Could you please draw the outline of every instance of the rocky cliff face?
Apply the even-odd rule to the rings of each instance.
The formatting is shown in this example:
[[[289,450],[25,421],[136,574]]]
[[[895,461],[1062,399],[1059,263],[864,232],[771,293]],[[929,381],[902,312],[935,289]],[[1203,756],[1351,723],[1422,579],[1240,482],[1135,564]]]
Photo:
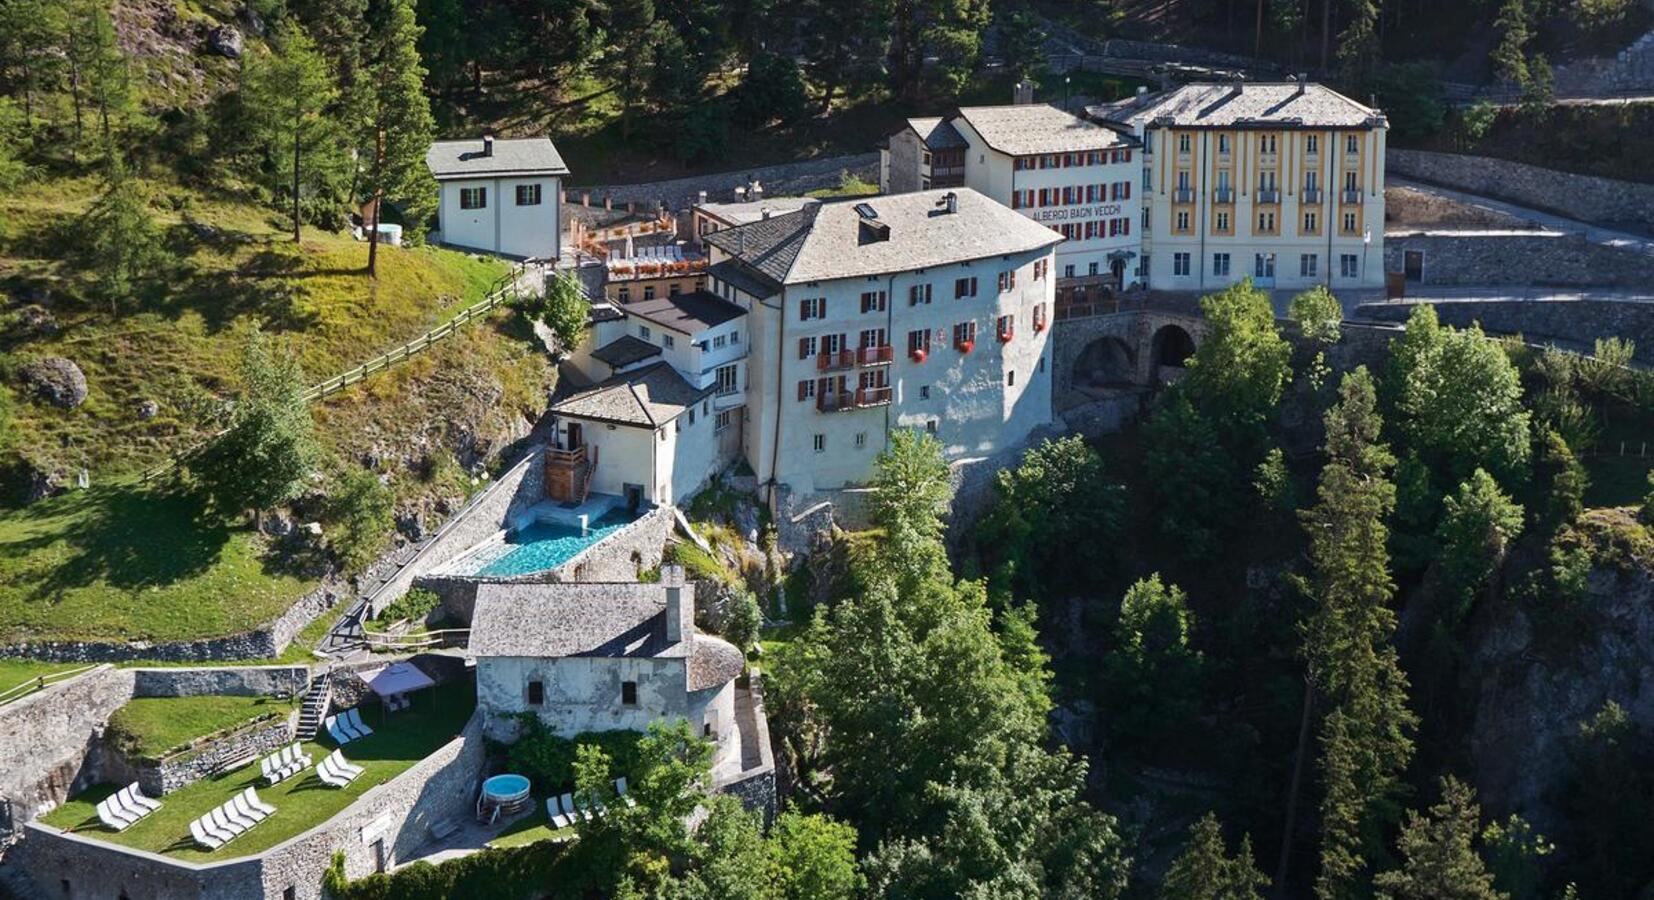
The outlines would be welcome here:
[[[1476,786],[1486,809],[1495,814],[1518,812],[1549,834],[1558,831],[1557,793],[1565,788],[1572,767],[1567,750],[1580,732],[1580,724],[1597,714],[1609,700],[1622,706],[1638,734],[1654,734],[1654,541],[1629,510],[1597,510],[1587,513],[1577,531],[1593,560],[1583,595],[1577,600],[1545,595],[1530,602],[1491,603],[1473,626],[1463,683],[1473,695],[1468,739]]]

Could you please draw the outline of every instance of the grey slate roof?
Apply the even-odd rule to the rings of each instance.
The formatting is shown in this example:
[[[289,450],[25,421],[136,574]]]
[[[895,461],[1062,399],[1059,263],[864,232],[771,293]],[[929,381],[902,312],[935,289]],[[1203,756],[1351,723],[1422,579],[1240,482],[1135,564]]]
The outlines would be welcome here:
[[[812,197],[766,197],[756,201],[696,203],[695,208],[730,225],[739,225],[761,220],[767,210],[771,216],[781,215],[819,204],[822,200]]]
[[[569,170],[549,138],[494,138],[492,156],[483,156],[483,142],[481,138],[433,142],[427,152],[427,166],[437,180],[518,175],[567,175]]]
[[[687,674],[687,689],[693,692],[720,686],[734,680],[744,668],[745,659],[736,647],[717,637],[697,633],[692,642]]]
[[[697,389],[686,382],[670,364],[661,361],[647,367],[618,374],[587,390],[578,392],[552,405],[552,411],[565,415],[621,424],[654,428],[674,419],[690,406],[713,393],[714,388]]]
[[[1049,247],[1062,241],[1060,234],[966,187],[872,197],[850,198],[706,236],[706,240],[779,284],[792,284],[915,270]],[[889,230],[888,240],[864,241],[858,207],[870,207]],[[956,194],[957,211],[948,215],[941,208],[945,194]]]
[[[662,352],[660,347],[631,335],[625,335],[593,351],[592,357],[616,369],[624,368],[654,356],[659,356]]]
[[[660,656],[688,654],[681,641],[669,645],[665,638],[666,593],[660,584],[620,583],[561,583],[553,584],[482,584],[478,588],[470,636],[470,649],[477,657]]]
[[[754,298],[765,299],[776,295],[779,291],[780,284],[754,269],[749,268],[734,260],[724,260],[709,267],[706,272],[713,278],[724,282]]]
[[[1297,82],[1198,83],[1147,96],[1137,103],[1104,105],[1087,110],[1097,117],[1121,124],[1152,123],[1165,118],[1178,127],[1215,128],[1281,126],[1288,127],[1363,128],[1383,126],[1382,113],[1317,83],[1305,84],[1301,94]]]
[[[940,117],[921,117],[907,119],[907,126],[916,133],[927,148],[933,150],[964,148],[969,144],[951,123]]]
[[[979,134],[988,147],[1000,152],[1016,156],[1131,147],[1136,145],[1131,138],[1046,104],[1021,104],[1021,105],[961,108],[957,116]]]
[[[621,308],[626,313],[637,316],[678,332],[692,335],[745,315],[745,309],[705,290],[646,300],[637,300],[623,304]]]

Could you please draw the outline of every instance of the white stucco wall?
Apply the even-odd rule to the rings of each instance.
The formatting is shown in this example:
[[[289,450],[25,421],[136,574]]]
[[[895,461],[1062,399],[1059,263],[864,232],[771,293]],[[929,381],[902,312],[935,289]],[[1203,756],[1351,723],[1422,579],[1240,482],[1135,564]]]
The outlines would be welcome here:
[[[478,702],[487,717],[485,727],[491,736],[513,736],[515,727],[503,717],[533,710],[551,730],[567,738],[584,731],[627,729],[642,731],[653,721],[686,717],[697,730],[704,721],[705,700],[693,709],[686,689],[685,659],[586,657],[553,658],[483,657],[477,660]],[[528,684],[536,679],[544,685],[544,703],[537,707],[528,705]],[[637,705],[622,705],[622,683],[629,680],[638,684]]]
[[[561,229],[559,203],[560,179],[555,177],[447,179],[440,183],[439,223],[443,244],[522,257],[555,258],[559,251]],[[487,187],[487,206],[477,209],[460,209],[461,188]],[[533,184],[541,185],[541,201],[539,205],[518,207],[515,202],[516,186]]]

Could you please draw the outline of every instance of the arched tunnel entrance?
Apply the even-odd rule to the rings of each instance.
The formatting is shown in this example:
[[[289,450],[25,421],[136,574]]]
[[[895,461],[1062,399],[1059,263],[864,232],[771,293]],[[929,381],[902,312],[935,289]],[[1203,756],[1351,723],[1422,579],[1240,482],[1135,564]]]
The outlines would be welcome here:
[[[1157,380],[1164,378],[1175,378],[1186,366],[1187,362],[1195,353],[1195,343],[1189,332],[1179,325],[1168,324],[1162,326],[1155,332],[1151,341],[1151,371]],[[1178,371],[1163,373],[1161,369],[1170,369]]]
[[[1073,388],[1093,398],[1106,391],[1134,386],[1137,382],[1136,352],[1119,337],[1106,336],[1098,338],[1087,345],[1075,363],[1072,374]]]

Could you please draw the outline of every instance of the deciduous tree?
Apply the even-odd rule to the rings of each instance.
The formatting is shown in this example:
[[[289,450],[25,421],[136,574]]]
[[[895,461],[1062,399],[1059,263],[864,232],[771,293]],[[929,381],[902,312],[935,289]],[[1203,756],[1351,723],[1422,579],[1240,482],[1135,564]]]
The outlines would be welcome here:
[[[347,572],[358,572],[371,563],[385,544],[394,523],[394,495],[372,471],[352,467],[342,476],[328,498],[329,541]]]
[[[297,495],[308,482],[318,454],[313,422],[303,394],[308,387],[301,368],[291,354],[279,352],[265,335],[256,328],[249,332],[242,352],[242,390],[233,408],[228,428],[204,448],[186,460],[187,468],[221,512],[269,509]]]
[[[1065,592],[1094,588],[1111,577],[1118,566],[1116,550],[1124,515],[1125,493],[1122,486],[1110,479],[1100,456],[1079,436],[1045,441],[1026,452],[1017,467],[996,473],[996,500],[977,528],[977,539],[990,574],[990,585],[997,596],[1018,596],[1046,600]]]
[[[1175,732],[1200,710],[1202,656],[1189,646],[1189,631],[1194,621],[1184,591],[1175,585],[1165,584],[1157,573],[1134,583],[1125,593],[1113,631],[1113,642],[1104,667],[1108,688],[1105,715],[1124,742],[1134,745],[1153,745],[1159,737]]]
[[[1452,600],[1453,622],[1462,619],[1472,601],[1504,558],[1507,546],[1521,532],[1524,509],[1503,493],[1490,475],[1478,467],[1455,493],[1444,498],[1444,510],[1436,535],[1441,548],[1440,562],[1443,584]]]

